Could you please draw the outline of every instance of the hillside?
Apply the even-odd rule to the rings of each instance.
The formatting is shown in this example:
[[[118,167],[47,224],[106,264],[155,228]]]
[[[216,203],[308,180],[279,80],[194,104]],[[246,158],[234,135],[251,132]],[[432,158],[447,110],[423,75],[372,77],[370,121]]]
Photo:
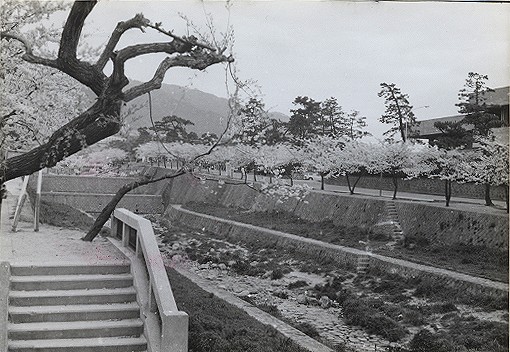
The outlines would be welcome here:
[[[193,121],[195,125],[190,127],[189,131],[193,131],[200,135],[206,132],[220,134],[226,126],[226,118],[228,114],[228,103],[227,99],[197,90],[170,84],[163,84],[160,90],[151,91],[153,115],[155,121],[161,120],[163,116],[174,115]],[[140,127],[151,126],[149,116],[148,99],[147,95],[138,98],[133,101],[134,104],[146,104],[146,106],[133,116],[128,116],[125,123],[135,130]],[[287,115],[277,112],[269,114],[273,117],[285,121],[289,119]]]

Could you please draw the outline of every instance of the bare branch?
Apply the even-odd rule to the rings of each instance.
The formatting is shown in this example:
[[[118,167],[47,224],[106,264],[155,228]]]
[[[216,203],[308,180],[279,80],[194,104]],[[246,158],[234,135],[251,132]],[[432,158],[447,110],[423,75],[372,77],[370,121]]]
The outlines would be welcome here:
[[[43,58],[33,54],[32,47],[28,40],[22,36],[17,34],[4,32],[0,32],[0,38],[8,40],[14,40],[18,41],[23,44],[24,48],[25,48],[25,52],[22,56],[23,59],[29,63],[38,64],[55,68],[58,68],[58,64],[56,60],[46,59],[48,58]]]
[[[161,33],[171,37],[172,38],[180,42],[201,48],[209,50],[215,53],[218,49],[221,53],[225,51],[222,49],[216,48],[204,43],[199,42],[197,38],[193,36],[185,37],[181,37],[174,34],[170,31],[167,31],[161,28],[161,24],[160,23],[156,23],[155,25],[150,24],[146,26],[156,30]]]
[[[91,0],[89,1],[75,1],[72,7],[63,29],[58,55],[59,60],[63,61],[68,60],[76,59],[77,48],[85,20],[97,3],[97,0]]]
[[[135,87],[131,88],[125,92],[123,100],[127,102],[150,91],[160,88],[164,78],[166,71],[173,67],[187,67],[194,69],[202,70],[213,64],[223,62],[232,62],[234,58],[216,54],[201,52],[193,52],[189,55],[180,55],[166,58],[161,62],[152,79]]]
[[[115,48],[119,41],[122,35],[129,29],[138,28],[142,31],[145,29],[142,29],[150,23],[142,14],[137,14],[135,17],[127,21],[119,22],[113,32],[107,44],[100,57],[95,65],[96,68],[102,71],[108,61],[111,57]]]

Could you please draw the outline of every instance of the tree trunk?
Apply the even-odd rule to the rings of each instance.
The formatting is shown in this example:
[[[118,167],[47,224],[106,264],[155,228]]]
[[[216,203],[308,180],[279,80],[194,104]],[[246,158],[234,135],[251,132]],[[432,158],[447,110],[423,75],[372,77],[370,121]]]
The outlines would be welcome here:
[[[362,176],[363,175],[359,175],[356,180],[352,188],[352,193],[350,194],[354,194],[354,191],[356,187]]]
[[[256,176],[256,171],[254,167],[253,174],[254,178],[254,182],[256,182],[257,181]]]
[[[486,206],[490,206],[494,205],[491,199],[490,194],[490,185],[491,184],[487,183],[484,185],[485,189],[485,204]]]
[[[506,185],[502,187],[504,187],[505,195],[506,207],[506,211],[508,214],[510,209],[509,206],[509,187],[510,186]]]
[[[181,170],[173,174],[169,174],[153,179],[144,179],[132,182],[121,187],[110,201],[102,210],[100,214],[96,219],[94,223],[87,233],[82,239],[84,241],[92,241],[99,233],[105,224],[110,218],[117,205],[123,197],[127,193],[141,186],[153,183],[165,179],[174,178],[183,175],[185,172]]]
[[[4,182],[18,177],[32,174],[44,168],[52,167],[65,158],[112,135],[116,134],[120,128],[120,99],[98,99],[94,105],[74,119],[56,131],[46,143],[33,149],[26,153],[7,159],[0,171],[0,182]]]
[[[347,172],[346,177],[348,186],[350,194],[353,195],[356,187],[358,183],[362,176],[360,175],[359,175],[354,183],[351,187],[349,174]]]
[[[393,176],[392,174],[392,179],[394,186],[393,198],[391,199],[395,200],[397,197],[396,198],[398,187],[398,177],[394,174]]]
[[[346,173],[346,179],[349,191],[351,195],[354,194],[354,190],[351,188],[349,175],[350,174]]]
[[[292,187],[294,185],[293,178],[294,177],[290,176],[290,186]]]
[[[321,190],[324,190],[324,177],[321,173],[320,177],[321,175]]]
[[[451,198],[452,190],[452,181],[450,180],[445,180],[445,194],[446,206],[449,207]]]

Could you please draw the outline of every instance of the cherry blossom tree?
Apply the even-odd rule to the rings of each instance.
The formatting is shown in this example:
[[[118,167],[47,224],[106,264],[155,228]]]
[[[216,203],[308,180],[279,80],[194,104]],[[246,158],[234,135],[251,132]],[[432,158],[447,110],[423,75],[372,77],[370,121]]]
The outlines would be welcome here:
[[[475,182],[477,183],[503,187],[505,192],[506,210],[509,211],[509,145],[504,143],[498,142],[490,138],[479,138],[477,141],[479,145],[476,155],[469,165],[470,172],[467,177],[469,181]]]
[[[369,145],[360,141],[350,140],[352,141],[347,141],[337,156],[335,162],[335,173],[346,177],[346,179],[350,194],[354,194],[355,189],[364,172],[366,172],[368,165],[368,161],[370,160],[372,151]],[[356,177],[353,184],[351,183],[351,179],[352,175]]]
[[[444,181],[445,206],[449,207],[452,193],[452,186],[453,182],[464,182],[469,179],[468,164],[471,152],[460,149],[437,149],[435,155],[435,162],[436,166],[428,176],[432,178],[437,178]]]
[[[265,171],[270,177],[270,183],[273,177],[279,178],[284,172],[285,166],[292,162],[294,158],[294,155],[292,147],[284,144],[278,144],[276,145],[263,145],[257,148],[255,155],[254,161],[260,170]]]
[[[5,181],[24,175],[28,175],[45,167],[51,167],[64,158],[77,152],[82,149],[118,132],[121,125],[120,113],[122,104],[160,87],[166,72],[173,67],[186,67],[197,70],[202,70],[217,63],[233,61],[232,57],[224,55],[228,45],[227,41],[216,41],[221,47],[201,41],[192,35],[178,36],[171,31],[165,30],[161,23],[152,22],[141,14],[123,22],[119,22],[96,60],[91,62],[78,56],[78,47],[85,22],[88,16],[97,5],[97,1],[75,1],[72,6],[61,34],[56,57],[50,57],[36,51],[32,40],[15,27],[3,29],[0,34],[3,46],[11,46],[23,52],[21,58],[28,63],[48,67],[66,74],[90,89],[97,97],[94,103],[82,113],[79,113],[67,123],[58,128],[46,142],[21,155],[7,159],[3,168],[0,169],[0,181]],[[161,53],[168,55],[160,63],[151,79],[145,82],[127,88],[130,81],[126,75],[125,66],[128,61],[143,55]],[[132,29],[153,30],[169,41],[130,45],[122,48],[116,48],[124,33]],[[110,62],[113,66],[110,74],[105,74],[105,67]]]
[[[385,141],[378,144],[371,144],[367,147],[370,149],[369,158],[367,161],[367,170],[369,173],[378,174],[382,173],[391,176],[394,187],[393,199],[396,199],[398,188],[398,179],[406,176],[407,175],[416,175],[416,169],[415,165],[420,162],[420,146],[408,142],[404,143],[401,142],[393,143]]]
[[[42,38],[51,43],[58,43],[58,48],[55,54],[47,50],[38,50],[39,46],[36,40],[16,25],[2,27],[0,34],[2,46],[18,52],[22,60],[33,65],[52,69],[68,76],[91,90],[97,97],[93,103],[82,112],[76,112],[70,120],[57,128],[45,142],[26,153],[7,159],[0,170],[0,183],[20,176],[27,175],[46,167],[52,167],[65,158],[118,132],[121,126],[121,108],[123,104],[160,87],[167,71],[174,67],[185,67],[195,70],[203,70],[211,65],[233,62],[233,57],[224,54],[231,42],[231,31],[227,31],[224,38],[208,42],[193,35],[179,36],[163,28],[162,23],[153,22],[139,14],[128,20],[118,23],[104,46],[99,49],[99,55],[92,57],[81,56],[78,49],[81,40],[85,22],[89,15],[97,5],[97,1],[77,1],[72,4],[65,24],[59,36]],[[126,74],[126,62],[143,55],[160,53],[166,55],[156,68],[153,77],[145,82],[129,85],[130,81]],[[101,213],[96,222],[84,239],[89,240],[94,238],[107,220],[118,202],[125,194],[134,188],[155,180],[142,179],[137,182],[123,187]],[[149,30],[161,35],[164,40],[151,43],[134,44],[119,48],[118,44],[126,32],[133,29]],[[175,177],[186,172],[180,169],[180,172],[165,175],[164,178]],[[105,74],[105,68],[110,62],[112,70]]]
[[[0,55],[0,64],[2,68],[0,75],[0,96],[2,100],[0,107],[0,149],[26,150],[41,144],[59,127],[67,122],[74,114],[82,112],[89,101],[79,83],[61,72],[50,67],[32,65],[21,58],[21,48],[16,45],[7,45],[3,40]],[[3,1],[0,11],[0,32],[9,31],[13,29],[24,30],[33,42],[33,50],[47,54],[51,54],[50,50],[42,45],[47,40],[53,40],[57,35],[57,29],[52,27],[42,27],[36,24],[53,13],[68,8],[67,4],[55,2],[40,2],[14,1]],[[87,55],[82,50],[81,55]],[[2,165],[5,160],[1,159]]]
[[[120,148],[115,148],[100,146],[98,143],[93,146],[85,149],[59,162],[55,168],[58,170],[73,170],[75,174],[83,174],[84,170],[88,168],[94,170],[93,174],[112,175],[118,175],[118,170],[123,161],[128,157],[128,153]]]
[[[339,139],[326,136],[317,136],[312,139],[305,141],[304,150],[305,157],[304,161],[304,165],[310,169],[316,171],[321,177],[321,190],[324,190],[324,178],[331,176],[337,167],[339,154],[340,156],[342,152],[341,149],[344,142],[340,142]]]

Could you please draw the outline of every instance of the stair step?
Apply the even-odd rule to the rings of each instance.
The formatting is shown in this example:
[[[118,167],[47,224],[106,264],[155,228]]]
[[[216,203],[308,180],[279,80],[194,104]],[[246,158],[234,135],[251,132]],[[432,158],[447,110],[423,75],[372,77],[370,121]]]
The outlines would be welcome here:
[[[99,274],[67,275],[62,275],[50,276],[46,275],[34,276],[11,276],[11,290],[56,290],[93,289],[104,288],[127,287],[132,286],[133,282],[132,274],[124,273],[122,274],[107,274],[103,275]]]
[[[143,332],[143,322],[139,319],[127,319],[123,320],[85,321],[63,322],[45,322],[29,323],[9,324],[8,329],[8,335],[10,340],[56,339],[83,338],[126,336],[140,336]]]
[[[126,264],[96,265],[78,265],[74,264],[52,265],[43,266],[23,265],[17,265],[11,266],[11,275],[16,276],[52,275],[63,275],[96,274],[115,274],[130,273],[130,266],[127,262]]]
[[[69,339],[28,340],[20,341],[10,341],[8,349],[11,352],[52,352],[56,351],[61,352],[123,352],[146,351],[147,347],[147,340],[142,336],[134,338],[120,338],[116,337],[110,338]]]
[[[26,307],[13,306],[9,307],[10,322],[15,323],[50,322],[99,320],[116,319],[132,319],[140,317],[140,309],[137,303],[133,302],[131,303],[124,303],[104,304],[100,305],[94,304],[78,305],[56,306],[24,306]]]
[[[115,303],[132,302],[136,300],[136,290],[132,287],[126,288],[103,289],[77,290],[56,290],[34,291],[10,291],[9,296],[9,301],[12,306],[29,306],[52,305],[69,305],[92,304]]]

